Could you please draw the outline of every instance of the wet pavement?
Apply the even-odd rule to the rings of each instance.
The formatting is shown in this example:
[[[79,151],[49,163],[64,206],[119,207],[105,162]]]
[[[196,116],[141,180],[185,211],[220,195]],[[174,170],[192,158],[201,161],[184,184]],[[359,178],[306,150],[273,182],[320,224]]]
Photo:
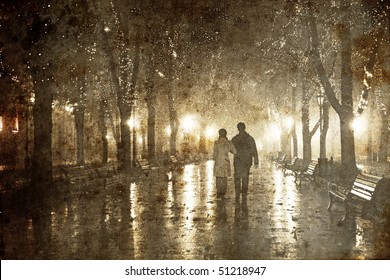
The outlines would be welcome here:
[[[269,161],[264,160],[258,169],[252,170],[247,203],[235,203],[233,180],[229,179],[226,200],[217,200],[213,174],[213,165],[211,161],[200,164],[188,164],[181,171],[167,172],[152,170],[148,176],[136,181],[125,178],[119,183],[106,187],[103,181],[92,186],[87,184],[60,186],[69,190],[59,192],[51,198],[46,210],[38,215],[29,212],[24,192],[2,197],[1,237],[0,258],[6,259],[169,259],[201,260],[206,259],[268,259],[273,260],[290,259],[390,259],[390,225],[384,221],[377,221],[353,215],[342,226],[338,222],[343,214],[343,208],[335,203],[331,213],[326,210],[328,199],[326,189],[308,184],[296,187],[293,176],[286,176]]]

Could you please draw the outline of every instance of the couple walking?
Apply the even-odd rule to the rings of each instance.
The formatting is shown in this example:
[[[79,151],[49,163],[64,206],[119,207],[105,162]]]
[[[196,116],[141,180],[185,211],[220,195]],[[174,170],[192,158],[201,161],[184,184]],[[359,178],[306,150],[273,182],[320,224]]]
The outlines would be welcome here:
[[[234,159],[233,163],[234,167],[234,174],[235,196],[236,202],[240,200],[240,196],[242,195],[242,200],[246,202],[247,191],[248,193],[249,175],[250,168],[253,162],[257,169],[259,162],[256,144],[252,136],[251,136],[245,131],[246,127],[244,123],[241,122],[237,124],[238,134],[229,141],[227,137],[227,132],[224,128],[219,130],[219,139],[214,144],[214,149],[213,158],[215,163],[214,166],[214,174],[216,178],[217,198],[224,198],[227,186],[227,179],[231,174],[229,156],[229,152],[234,154]]]

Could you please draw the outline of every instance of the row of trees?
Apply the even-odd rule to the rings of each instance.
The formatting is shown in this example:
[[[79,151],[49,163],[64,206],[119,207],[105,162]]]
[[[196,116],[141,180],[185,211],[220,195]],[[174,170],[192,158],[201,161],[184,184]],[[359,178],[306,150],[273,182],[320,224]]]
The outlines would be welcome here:
[[[292,86],[291,94],[295,96],[296,84],[301,85],[301,115],[303,142],[303,156],[306,161],[311,161],[311,139],[323,120],[323,131],[320,141],[326,144],[326,136],[329,126],[329,111],[330,107],[334,109],[340,119],[341,159],[345,177],[356,171],[354,133],[352,124],[355,117],[362,114],[367,107],[379,109],[382,121],[379,161],[386,162],[388,154],[389,130],[387,113],[390,108],[388,92],[379,97],[381,90],[388,90],[388,83],[389,42],[390,6],[383,1],[352,1],[330,1],[326,4],[315,1],[287,1],[287,10],[289,16],[285,23],[286,31],[277,41],[284,43],[283,47],[278,49],[274,53],[278,55],[282,54],[284,59],[280,62],[292,75],[290,82]],[[310,123],[309,105],[311,98],[321,92],[327,97],[323,106],[324,119],[317,122],[312,129]],[[296,103],[292,102],[285,110],[285,114],[293,115],[296,110]],[[363,89],[359,97],[353,86]],[[369,148],[369,155],[373,151]],[[353,103],[358,98],[359,102]]]
[[[31,2],[32,1],[5,1],[1,8],[1,21],[7,32],[2,33],[2,65],[9,70],[6,76],[15,89],[8,92],[36,97],[33,109],[34,133],[34,150],[32,158],[32,182],[39,185],[52,179],[52,120],[53,104],[72,107],[77,138],[77,164],[83,164],[84,154],[86,111],[98,110],[97,118],[102,146],[102,163],[107,161],[107,129],[112,130],[117,147],[117,157],[124,167],[129,167],[131,160],[131,137],[127,123],[136,108],[144,107],[146,112],[148,156],[154,158],[156,145],[156,122],[158,118],[167,118],[170,124],[170,153],[175,155],[180,112],[190,107],[205,115],[221,117],[220,123],[227,124],[244,116],[249,120],[261,121],[267,117],[268,108],[274,108],[278,115],[291,115],[297,120],[297,110],[301,105],[301,114],[304,160],[311,160],[311,139],[320,123],[310,128],[310,101],[315,93],[322,90],[327,98],[324,109],[324,133],[328,127],[328,113],[331,106],[340,117],[342,162],[348,174],[356,168],[353,130],[350,126],[354,113],[362,111],[375,89],[389,82],[386,68],[389,52],[389,6],[383,1],[350,0],[330,2],[301,0],[269,1],[185,1],[173,0],[169,1],[81,0]],[[388,128],[388,100],[380,98],[383,118],[383,159],[387,158]],[[354,106],[353,83],[360,83],[362,102]],[[297,154],[297,131],[293,129],[295,148]],[[374,69],[382,69],[380,78],[375,73]]]

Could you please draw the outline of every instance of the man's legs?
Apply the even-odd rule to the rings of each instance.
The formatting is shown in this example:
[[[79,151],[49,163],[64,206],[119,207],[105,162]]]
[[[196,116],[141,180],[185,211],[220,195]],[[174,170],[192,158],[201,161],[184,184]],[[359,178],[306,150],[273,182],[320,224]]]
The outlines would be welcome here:
[[[240,199],[241,189],[241,176],[234,176],[235,192],[235,196],[236,200],[239,200]]]
[[[242,177],[242,204],[241,206],[243,210],[244,215],[245,214],[247,214],[247,197],[249,181],[249,174],[247,175]]]
[[[248,192],[249,178],[249,174],[242,177],[242,195],[243,199],[247,199],[246,198]]]

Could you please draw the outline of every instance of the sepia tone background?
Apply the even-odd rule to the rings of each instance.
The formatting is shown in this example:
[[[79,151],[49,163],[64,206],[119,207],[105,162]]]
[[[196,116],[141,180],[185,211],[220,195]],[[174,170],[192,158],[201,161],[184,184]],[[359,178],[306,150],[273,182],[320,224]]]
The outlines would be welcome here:
[[[379,176],[389,176],[390,46],[390,5],[388,0],[341,0],[219,1],[205,0],[137,1],[121,0],[13,1],[3,0],[0,4],[0,149],[1,194],[23,189],[33,198],[25,204],[32,205],[31,215],[48,215],[50,207],[45,201],[57,190],[57,183],[85,169],[101,168],[106,172],[124,173],[132,180],[139,180],[143,162],[155,167],[166,166],[173,156],[185,165],[210,160],[218,129],[226,127],[229,139],[235,135],[237,122],[245,122],[249,133],[255,138],[260,155],[264,158],[277,152],[300,157],[306,162],[316,158],[331,159],[341,165],[340,178],[351,178],[360,168]],[[270,171],[270,180],[276,180]]]

